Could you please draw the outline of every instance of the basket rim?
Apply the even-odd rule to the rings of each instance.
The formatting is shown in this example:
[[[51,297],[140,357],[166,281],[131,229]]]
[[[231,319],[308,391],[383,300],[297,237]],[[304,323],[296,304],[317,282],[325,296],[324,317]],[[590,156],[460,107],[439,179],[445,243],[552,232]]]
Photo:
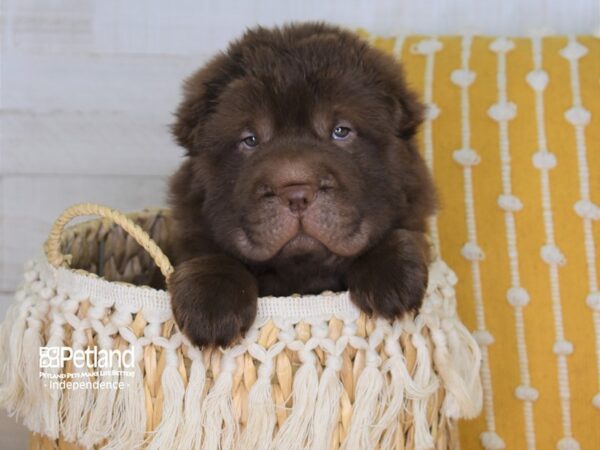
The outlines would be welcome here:
[[[43,254],[39,262],[43,268],[44,276],[53,280],[56,285],[57,292],[92,299],[94,303],[106,307],[111,307],[116,305],[120,308],[133,312],[142,311],[157,314],[171,314],[171,297],[168,291],[116,281],[109,281],[95,274],[82,270],[63,267],[54,268]],[[336,292],[328,292],[315,295],[267,296],[258,298],[257,318],[267,319],[276,317],[283,319],[300,320],[328,318],[334,316],[342,319],[353,320],[357,319],[361,313],[360,309],[352,302],[348,291]],[[424,305],[435,289],[454,286],[455,275],[443,260],[438,259],[430,264],[430,284],[425,295]]]
[[[54,268],[43,255],[42,262],[46,269],[55,280],[58,292],[93,298],[96,304],[101,303],[107,307],[117,303],[122,307],[133,311],[146,310],[152,310],[159,313],[171,311],[171,297],[168,291],[147,286],[140,286],[129,283],[109,280],[84,270],[65,267]],[[266,296],[258,298],[257,317],[267,318],[278,317],[283,318],[332,316],[347,318],[357,318],[360,314],[360,310],[350,301],[349,291],[335,292],[328,291],[317,295]]]

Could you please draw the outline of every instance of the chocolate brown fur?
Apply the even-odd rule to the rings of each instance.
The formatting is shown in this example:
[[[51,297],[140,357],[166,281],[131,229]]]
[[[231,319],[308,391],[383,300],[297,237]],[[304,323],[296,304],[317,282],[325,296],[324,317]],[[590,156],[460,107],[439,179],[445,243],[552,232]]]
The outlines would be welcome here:
[[[230,345],[248,329],[254,320],[258,295],[316,294],[324,290],[350,290],[352,300],[365,312],[390,319],[419,308],[427,283],[428,247],[424,237],[426,218],[434,211],[435,195],[432,181],[413,140],[422,115],[422,107],[406,86],[401,67],[389,56],[373,48],[350,32],[326,24],[310,23],[271,29],[257,28],[249,31],[187,80],[172,132],[187,152],[186,159],[171,181],[171,201],[175,222],[176,270],[169,283],[176,322],[195,345]]]

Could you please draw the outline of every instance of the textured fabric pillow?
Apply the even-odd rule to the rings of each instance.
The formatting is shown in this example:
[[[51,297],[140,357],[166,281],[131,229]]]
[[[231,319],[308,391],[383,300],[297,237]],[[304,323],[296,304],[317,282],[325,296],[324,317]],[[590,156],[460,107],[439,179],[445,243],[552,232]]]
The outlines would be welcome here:
[[[459,277],[459,312],[483,349],[482,374],[485,399],[481,418],[460,424],[462,448],[559,449],[600,448],[600,295],[598,284],[600,228],[600,40],[593,37],[537,37],[516,39],[460,36],[437,38],[412,36],[387,39],[364,35],[376,45],[403,60],[408,80],[428,106],[427,119],[420,133],[421,148],[433,172],[441,195],[441,211],[431,223],[431,235],[440,252]]]

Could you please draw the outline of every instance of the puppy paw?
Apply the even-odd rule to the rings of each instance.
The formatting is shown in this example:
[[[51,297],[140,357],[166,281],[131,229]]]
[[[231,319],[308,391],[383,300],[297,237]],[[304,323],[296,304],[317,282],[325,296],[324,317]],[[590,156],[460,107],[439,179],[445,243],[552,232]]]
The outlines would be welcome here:
[[[348,273],[347,282],[352,301],[366,314],[390,319],[400,318],[405,314],[417,311],[420,307],[425,294],[428,280],[428,261],[427,244],[421,233],[411,232],[404,230],[395,230],[376,246],[353,262]]]
[[[241,263],[224,255],[208,255],[191,259],[182,263],[177,266],[169,281],[169,290],[171,294],[173,313],[177,324],[182,333],[197,347],[215,346],[228,347],[241,338],[254,322],[256,314],[258,292],[256,280]]]

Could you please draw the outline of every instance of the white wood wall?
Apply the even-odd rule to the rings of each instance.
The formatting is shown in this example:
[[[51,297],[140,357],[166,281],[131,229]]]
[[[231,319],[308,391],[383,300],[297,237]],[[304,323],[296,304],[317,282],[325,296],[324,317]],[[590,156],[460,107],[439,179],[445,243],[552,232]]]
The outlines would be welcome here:
[[[351,27],[363,27],[381,34],[392,34],[404,31],[439,34],[454,33],[467,29],[489,34],[525,34],[532,29],[546,26],[560,33],[589,33],[598,30],[600,9],[598,0],[437,0],[331,0],[260,0],[256,1],[162,0],[4,0],[1,5],[0,140],[0,320],[14,288],[19,283],[23,261],[38,252],[52,221],[63,208],[74,202],[93,201],[128,210],[164,204],[166,178],[178,164],[181,154],[170,138],[167,128],[178,99],[181,80],[246,27],[259,23],[269,25],[294,20],[320,19],[335,22]]]

